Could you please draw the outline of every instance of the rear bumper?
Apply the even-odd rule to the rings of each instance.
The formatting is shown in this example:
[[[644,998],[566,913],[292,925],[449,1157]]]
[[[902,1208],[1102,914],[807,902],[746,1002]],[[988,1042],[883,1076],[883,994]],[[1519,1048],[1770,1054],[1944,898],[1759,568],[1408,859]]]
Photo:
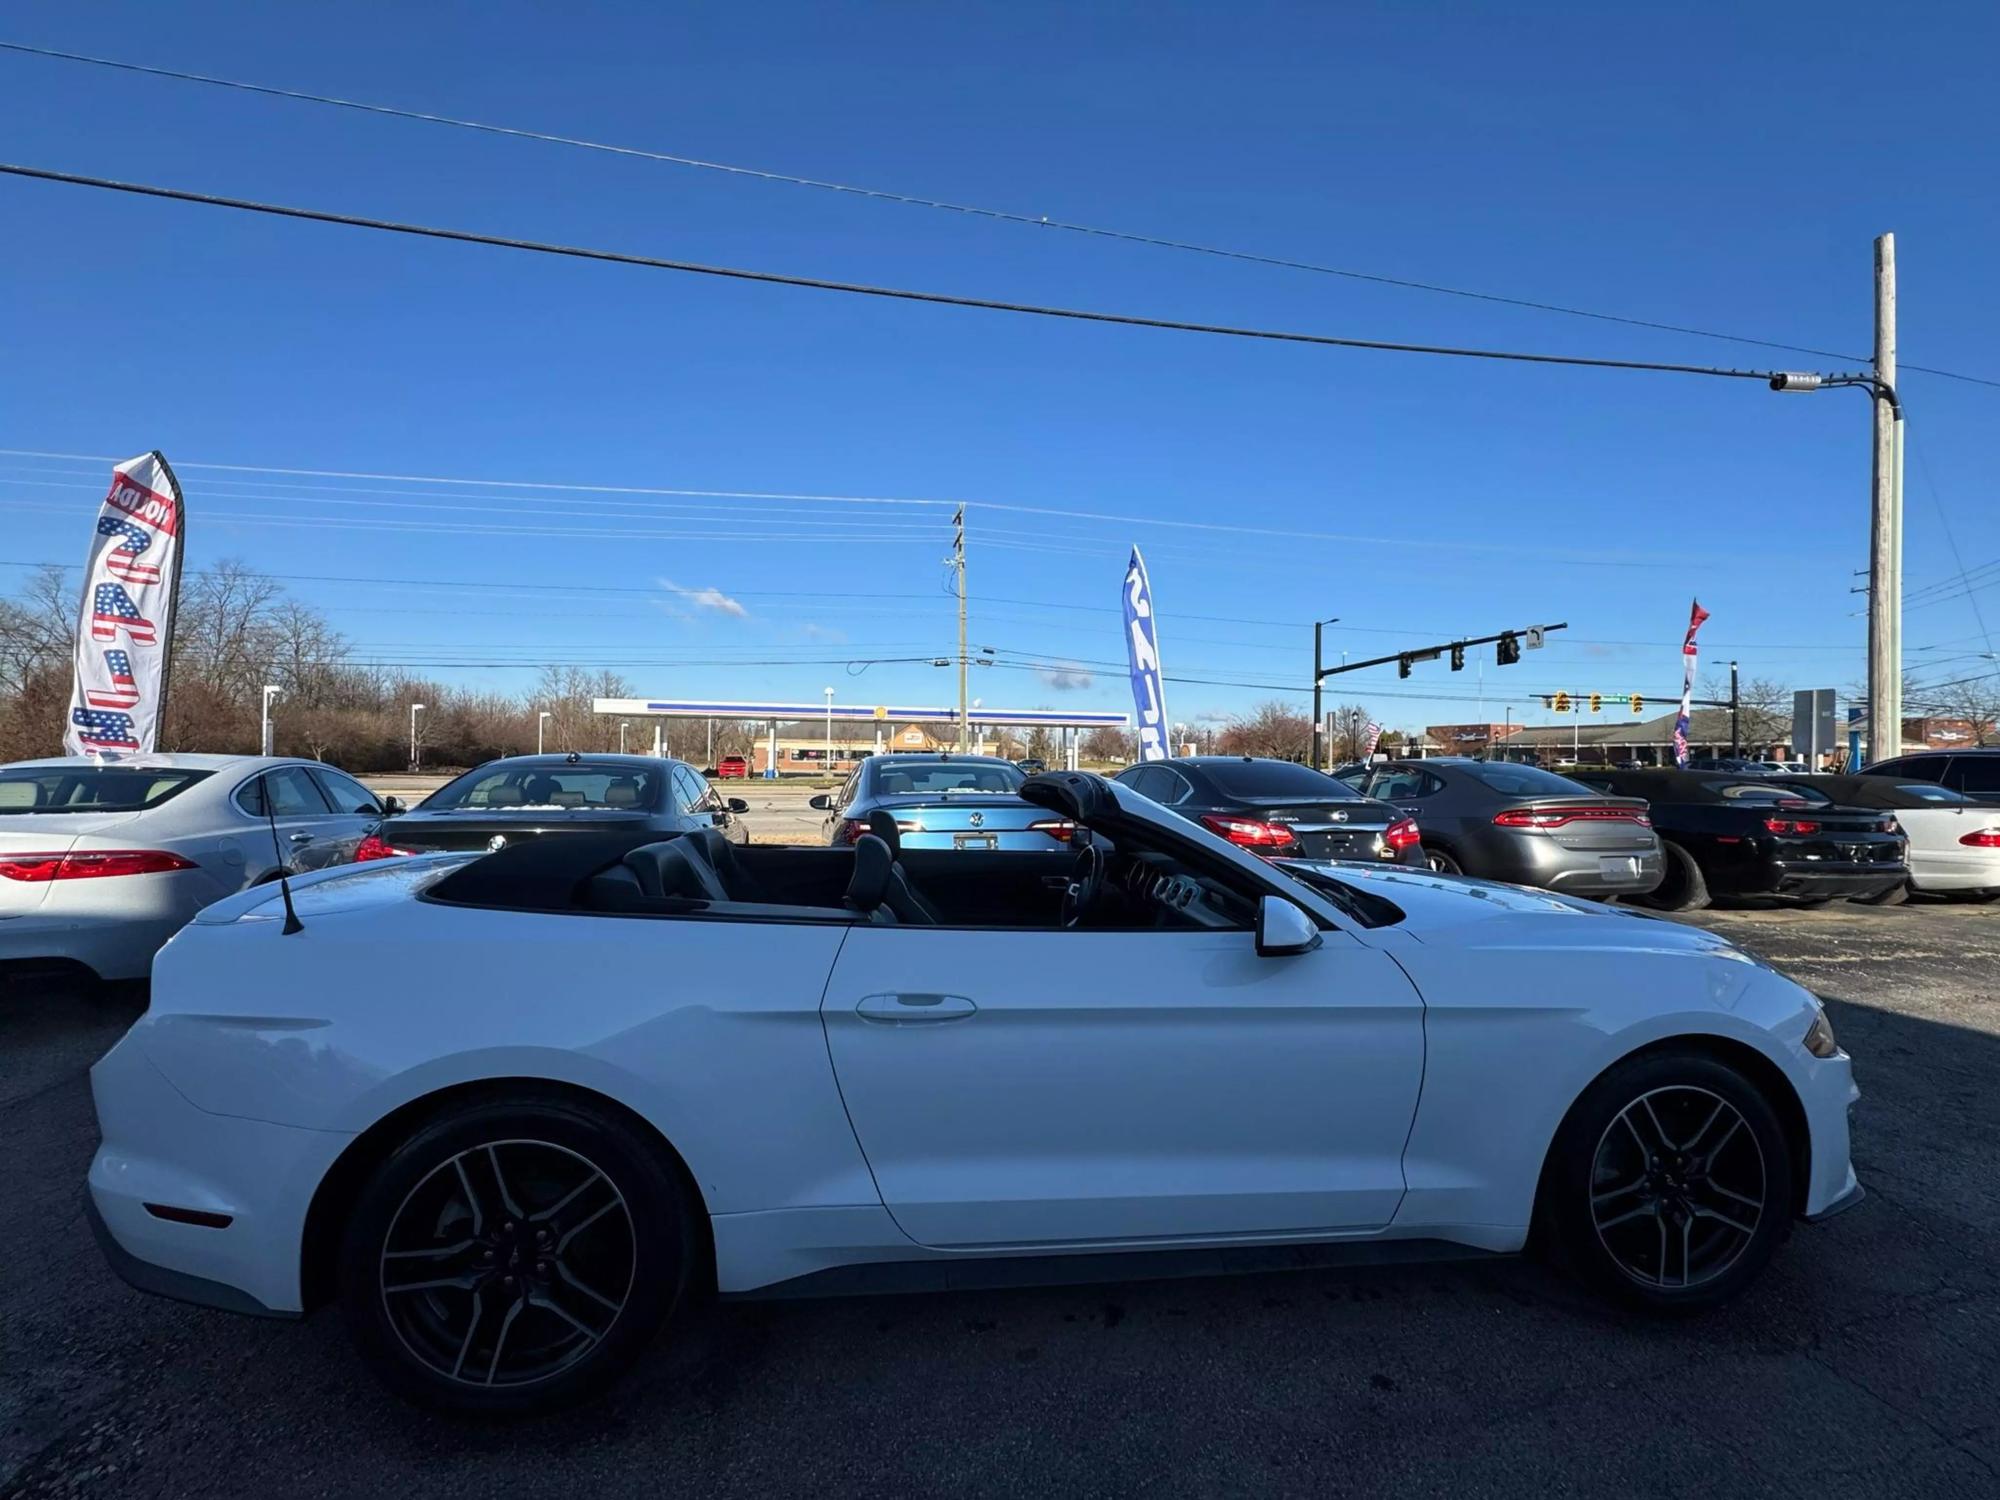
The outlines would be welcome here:
[[[90,1077],[102,1141],[87,1178],[93,1226],[115,1271],[137,1288],[229,1310],[282,1316],[300,1313],[302,1229],[313,1192],[351,1136],[208,1113],[187,1101],[129,1034],[92,1068]],[[210,1228],[162,1219],[147,1208],[148,1203],[226,1215],[228,1227]]]
[[[1511,883],[1538,887],[1563,894],[1589,897],[1620,894],[1642,895],[1656,889],[1666,876],[1665,855],[1656,842],[1650,850],[1583,851],[1565,848],[1544,835],[1529,834],[1498,841],[1489,858],[1465,863],[1467,873]],[[1622,865],[1631,860],[1631,874],[1616,868],[1607,874],[1606,860]]]
[[[1863,897],[1879,894],[1905,882],[1909,871],[1902,865],[1798,865],[1772,860],[1765,865],[1766,880],[1764,884],[1744,887],[1740,894],[1762,893],[1809,898]]]
[[[1961,849],[1923,852],[1912,849],[1909,858],[1909,879],[1915,888],[1922,891],[1962,891],[2000,888],[2000,850]]]
[[[0,915],[0,962],[70,961],[83,964],[104,980],[143,979],[150,974],[153,955],[200,910],[228,892],[206,872],[198,869],[113,879],[56,881],[40,905],[16,915]]]

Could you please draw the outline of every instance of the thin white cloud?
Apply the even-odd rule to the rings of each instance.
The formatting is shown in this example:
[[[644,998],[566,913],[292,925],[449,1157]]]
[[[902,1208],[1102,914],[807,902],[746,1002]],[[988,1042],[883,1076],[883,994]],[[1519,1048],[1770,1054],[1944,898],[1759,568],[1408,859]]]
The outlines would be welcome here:
[[[740,601],[713,587],[686,587],[663,578],[657,581],[660,587],[678,596],[697,608],[740,618],[747,618],[750,612]]]

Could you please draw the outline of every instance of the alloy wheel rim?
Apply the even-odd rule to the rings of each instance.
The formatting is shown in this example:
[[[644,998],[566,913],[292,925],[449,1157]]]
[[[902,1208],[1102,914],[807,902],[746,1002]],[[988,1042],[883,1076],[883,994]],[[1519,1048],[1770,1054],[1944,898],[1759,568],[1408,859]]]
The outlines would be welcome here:
[[[410,1190],[390,1222],[377,1267],[383,1314],[412,1358],[443,1378],[478,1388],[518,1387],[552,1379],[598,1348],[619,1321],[632,1294],[637,1269],[637,1239],[630,1208],[609,1175],[582,1154],[547,1141],[515,1138],[482,1143],[457,1153],[432,1169]]]
[[[1768,1175],[1761,1146],[1741,1111],[1713,1091],[1686,1084],[1652,1090],[1633,1100],[1612,1119],[1596,1146],[1590,1184],[1590,1208],[1597,1239],[1622,1273],[1642,1285],[1664,1291],[1697,1288],[1726,1274],[1750,1246],[1767,1213]]]

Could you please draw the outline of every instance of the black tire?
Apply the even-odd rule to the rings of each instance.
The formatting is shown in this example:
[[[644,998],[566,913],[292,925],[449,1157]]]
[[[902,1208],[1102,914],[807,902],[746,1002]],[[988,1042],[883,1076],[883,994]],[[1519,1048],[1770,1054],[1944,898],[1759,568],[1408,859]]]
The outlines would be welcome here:
[[[1436,846],[1425,843],[1423,850],[1428,866],[1433,873],[1448,875],[1459,875],[1463,873],[1462,867],[1451,854]]]
[[[1570,1111],[1552,1147],[1538,1206],[1560,1257],[1585,1280],[1613,1299],[1664,1314],[1698,1313],[1735,1297],[1758,1275],[1790,1228],[1793,1170],[1785,1135],[1773,1104],[1756,1084],[1733,1067],[1705,1053],[1674,1050],[1645,1054],[1615,1066],[1591,1085]],[[1755,1196],[1754,1210],[1739,1200]]]
[[[342,1235],[338,1293],[352,1338],[378,1377],[396,1393],[430,1408],[476,1416],[508,1416],[557,1409],[592,1395],[628,1368],[682,1299],[700,1249],[687,1196],[671,1163],[613,1113],[586,1100],[527,1092],[456,1108],[427,1122],[379,1165],[359,1190]],[[452,1282],[413,1289],[406,1283],[435,1275]]]
[[[1709,906],[1711,897],[1701,870],[1692,857],[1676,843],[1662,839],[1662,848],[1667,868],[1665,879],[1653,892],[1632,899],[1656,910],[1679,912],[1699,910]]]
[[[1906,903],[1911,893],[1909,885],[1906,881],[1897,884],[1878,894],[1857,898],[1863,904],[1888,907],[1898,906]]]

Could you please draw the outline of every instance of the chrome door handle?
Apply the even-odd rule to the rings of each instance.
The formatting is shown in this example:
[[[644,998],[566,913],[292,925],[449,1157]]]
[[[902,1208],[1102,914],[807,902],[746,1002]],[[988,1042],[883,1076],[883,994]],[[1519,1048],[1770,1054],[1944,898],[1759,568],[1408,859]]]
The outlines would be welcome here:
[[[856,1013],[862,1020],[880,1024],[899,1025],[954,1021],[968,1018],[976,1013],[976,1006],[969,998],[932,992],[908,992],[865,996],[857,1003]]]
[[[312,841],[313,836],[310,832],[299,831],[289,835],[290,841],[295,844],[304,844]]]

